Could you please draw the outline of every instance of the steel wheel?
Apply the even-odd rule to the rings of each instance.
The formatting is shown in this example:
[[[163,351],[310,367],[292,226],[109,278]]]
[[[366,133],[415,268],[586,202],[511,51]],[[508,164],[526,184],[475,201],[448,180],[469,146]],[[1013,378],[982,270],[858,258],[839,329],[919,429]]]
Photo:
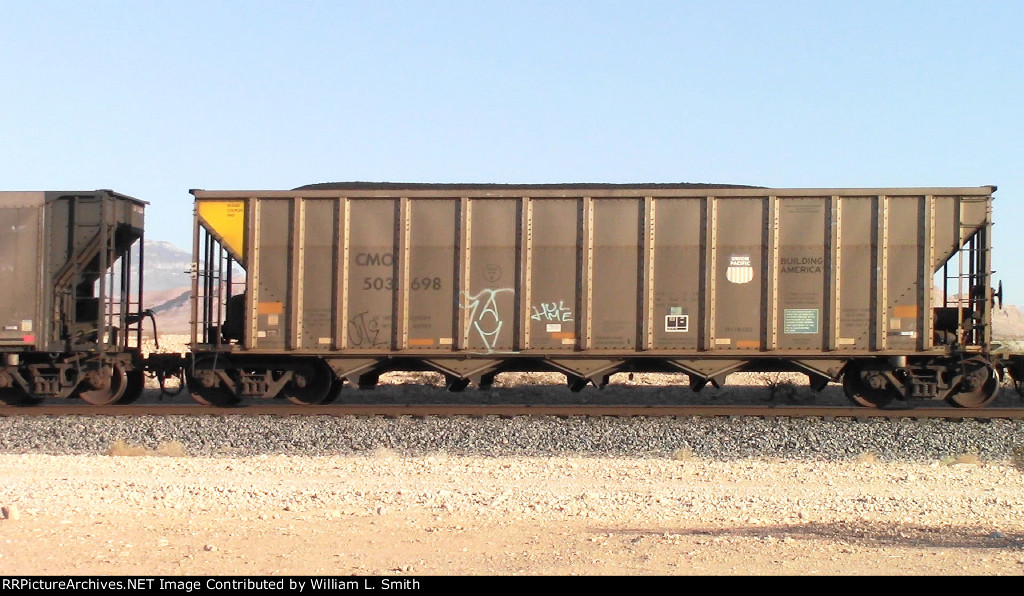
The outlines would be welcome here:
[[[214,358],[200,358],[195,362],[191,371],[187,374],[186,381],[187,386],[194,401],[203,405],[225,407],[236,405],[240,400],[231,389],[225,386],[213,367]]]
[[[145,382],[144,371],[139,369],[135,369],[127,372],[127,385],[124,393],[118,402],[121,404],[129,404],[135,402],[142,394],[145,387]]]
[[[879,389],[873,389],[865,383],[862,374],[862,367],[856,364],[850,363],[843,375],[843,386],[845,394],[854,404],[864,407],[877,408],[886,406],[894,399],[895,394],[889,386]]]
[[[282,388],[280,396],[298,405],[313,405],[323,403],[329,398],[334,378],[333,373],[327,364],[318,358],[300,364],[294,372],[292,379]]]
[[[994,400],[998,394],[999,388],[999,377],[990,364],[981,358],[972,358],[963,363],[965,375],[959,387],[965,390],[951,395],[946,399],[952,405],[964,408],[978,408],[986,406]]]
[[[319,403],[323,404],[327,404],[332,402],[339,398],[344,384],[344,381],[340,379],[334,379],[332,382],[326,398]]]
[[[92,389],[83,390],[79,389],[76,393],[82,400],[93,405],[107,405],[115,403],[124,395],[128,384],[127,374],[122,365],[117,362],[86,373],[83,383]]]

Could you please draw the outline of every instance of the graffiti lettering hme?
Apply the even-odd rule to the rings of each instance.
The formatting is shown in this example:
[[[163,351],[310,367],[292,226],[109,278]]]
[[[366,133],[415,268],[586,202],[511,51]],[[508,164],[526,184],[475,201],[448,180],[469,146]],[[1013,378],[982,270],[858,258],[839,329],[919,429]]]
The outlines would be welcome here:
[[[533,313],[531,317],[533,320],[544,321],[570,322],[574,320],[572,310],[564,305],[564,301],[559,301],[558,303],[552,302],[541,303],[532,307]]]
[[[462,293],[463,303],[460,308],[470,310],[470,323],[480,337],[488,353],[493,352],[504,323],[501,317],[497,302],[497,295],[504,293],[514,294],[514,290],[510,288],[491,289],[487,288],[471,296],[466,291]]]

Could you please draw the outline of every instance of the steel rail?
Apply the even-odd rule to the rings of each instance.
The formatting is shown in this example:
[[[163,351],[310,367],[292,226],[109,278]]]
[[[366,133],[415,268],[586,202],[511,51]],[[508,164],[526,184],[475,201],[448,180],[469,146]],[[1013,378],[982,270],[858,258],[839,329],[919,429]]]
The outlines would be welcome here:
[[[528,416],[569,417],[671,417],[682,418],[705,417],[814,418],[893,419],[897,418],[961,420],[968,419],[991,420],[1024,420],[1024,408],[995,408],[965,409],[950,407],[908,407],[870,408],[839,406],[806,406],[692,405],[513,405],[389,404],[335,404],[308,406],[277,403],[258,403],[233,407],[213,407],[187,404],[94,406],[78,404],[43,405],[28,407],[0,406],[0,417],[56,416],[308,416],[453,417],[460,416],[479,417],[492,416],[505,417]]]

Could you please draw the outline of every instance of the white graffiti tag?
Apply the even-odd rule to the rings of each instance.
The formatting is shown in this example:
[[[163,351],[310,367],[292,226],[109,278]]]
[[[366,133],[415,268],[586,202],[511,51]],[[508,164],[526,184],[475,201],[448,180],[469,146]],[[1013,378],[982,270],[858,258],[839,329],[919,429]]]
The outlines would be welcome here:
[[[549,321],[568,322],[573,321],[573,315],[572,310],[564,305],[564,300],[557,302],[549,302],[541,303],[532,307],[533,311],[531,319],[539,321]]]
[[[503,321],[499,312],[497,301],[497,295],[504,293],[514,294],[514,290],[510,288],[502,288],[498,289],[485,289],[470,297],[467,291],[462,293],[463,303],[461,307],[470,311],[470,323],[479,335],[488,353],[493,352],[503,325]]]

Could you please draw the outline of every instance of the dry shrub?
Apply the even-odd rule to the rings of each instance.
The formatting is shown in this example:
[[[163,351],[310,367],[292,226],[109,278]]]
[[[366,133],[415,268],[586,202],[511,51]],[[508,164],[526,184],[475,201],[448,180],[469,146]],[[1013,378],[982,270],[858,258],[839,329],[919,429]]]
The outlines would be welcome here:
[[[800,404],[814,400],[813,392],[805,395],[806,392],[794,381],[792,373],[769,372],[761,374],[760,382],[768,389],[769,395],[768,401],[774,401],[778,399],[788,404]]]
[[[873,452],[869,451],[870,452],[864,452],[858,455],[856,459],[857,463],[869,464],[873,464],[877,463],[878,459],[877,454]]]
[[[141,447],[130,445],[121,439],[116,439],[107,451],[107,455],[112,456],[139,456],[146,455],[146,449]]]
[[[948,466],[951,465],[962,464],[979,465],[983,463],[983,461],[979,455],[975,453],[968,453],[955,456],[948,456],[942,459],[941,463]]]
[[[108,456],[126,456],[130,457],[141,456],[150,456],[181,457],[185,456],[185,449],[183,444],[178,441],[174,441],[162,443],[154,450],[148,449],[144,447],[132,445],[121,439],[116,439],[107,452]]]
[[[374,448],[370,453],[370,456],[375,459],[391,460],[399,457],[397,452],[392,449],[383,446]]]
[[[186,454],[184,445],[178,441],[172,441],[170,442],[163,442],[157,447],[155,455],[170,457],[184,457]]]
[[[679,461],[688,461],[694,458],[694,455],[692,449],[688,447],[675,450],[672,455],[672,459]]]

